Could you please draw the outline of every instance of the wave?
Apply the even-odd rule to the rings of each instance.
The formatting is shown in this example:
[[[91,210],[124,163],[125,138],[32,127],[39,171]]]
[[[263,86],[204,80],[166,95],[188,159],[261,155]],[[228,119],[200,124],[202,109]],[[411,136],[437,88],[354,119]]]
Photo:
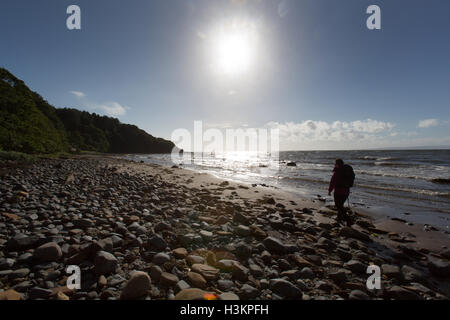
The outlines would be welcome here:
[[[450,192],[443,192],[424,189],[405,188],[394,186],[381,186],[361,184],[357,183],[354,188],[361,188],[377,190],[390,191],[412,193],[417,194],[421,194],[429,196],[439,197],[450,198]],[[304,177],[282,177],[279,179],[286,181],[300,181],[314,183],[324,184],[328,184],[329,181],[321,179],[312,178]]]
[[[384,157],[368,156],[364,156],[362,157],[358,157],[355,159],[360,160],[377,161],[395,161],[402,160],[402,158],[396,157]]]
[[[377,161],[373,163],[377,166],[403,166],[401,167],[407,166],[411,166],[414,164],[406,163],[397,162],[383,161]]]
[[[432,182],[435,178],[426,177],[422,176],[406,174],[396,173],[385,173],[373,172],[361,170],[355,170],[356,174],[373,176],[382,177],[386,177],[399,178],[415,180],[421,180],[428,181]]]
[[[431,196],[435,196],[439,197],[450,198],[450,192],[442,192],[430,190],[422,189],[417,189],[405,188],[390,186],[380,186],[370,185],[358,184],[357,187],[362,187],[362,188],[379,190],[403,192],[421,194]]]
[[[280,180],[296,181],[300,181],[316,183],[327,184],[330,182],[322,179],[318,179],[305,177],[280,177]]]

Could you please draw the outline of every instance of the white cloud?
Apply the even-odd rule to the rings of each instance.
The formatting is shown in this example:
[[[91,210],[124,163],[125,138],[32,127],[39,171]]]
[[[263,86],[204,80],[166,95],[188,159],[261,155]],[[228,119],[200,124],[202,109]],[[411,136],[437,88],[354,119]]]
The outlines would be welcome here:
[[[81,100],[83,105],[89,109],[100,110],[105,114],[109,116],[117,117],[125,115],[127,111],[129,108],[121,105],[121,104],[117,102],[112,102],[100,104],[94,103],[81,98],[85,98],[86,96],[87,95],[82,92],[78,91],[70,91],[70,94],[71,93]]]
[[[427,128],[434,127],[439,125],[439,120],[435,119],[424,119],[426,120],[421,120],[418,125],[419,128]]]
[[[126,112],[127,108],[123,106],[116,102],[110,102],[112,103],[97,105],[95,107],[96,109],[100,109],[101,110],[108,115],[117,117],[118,116],[122,116],[126,114]]]
[[[369,143],[374,144],[379,143],[381,139],[391,138],[392,130],[395,125],[391,123],[369,119],[350,122],[337,121],[333,122],[317,121],[309,120],[298,123],[290,122],[285,123],[271,122],[266,126],[273,129],[278,129],[280,133],[280,145],[282,150],[329,149],[347,149],[368,147]]]
[[[82,98],[86,96],[83,92],[77,91],[70,91],[70,93],[74,95],[78,98]]]

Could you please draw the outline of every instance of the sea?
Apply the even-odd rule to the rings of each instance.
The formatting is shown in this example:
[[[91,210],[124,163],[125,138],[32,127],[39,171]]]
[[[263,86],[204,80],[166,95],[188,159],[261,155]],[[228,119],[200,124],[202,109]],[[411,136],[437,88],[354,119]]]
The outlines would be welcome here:
[[[128,160],[157,164],[170,167],[174,165],[198,172],[208,173],[220,178],[247,184],[255,184],[283,189],[301,198],[316,200],[321,199],[326,204],[332,204],[332,197],[328,196],[328,187],[335,159],[340,158],[353,167],[356,175],[355,183],[349,198],[349,204],[352,209],[361,209],[372,214],[375,219],[396,218],[415,224],[432,226],[448,233],[450,232],[450,150],[366,150],[362,151],[303,151],[281,152],[278,157],[267,154],[253,154],[242,152],[228,153],[220,155],[216,154],[184,153],[183,157],[173,161],[171,155],[164,154],[142,155],[125,155]]]

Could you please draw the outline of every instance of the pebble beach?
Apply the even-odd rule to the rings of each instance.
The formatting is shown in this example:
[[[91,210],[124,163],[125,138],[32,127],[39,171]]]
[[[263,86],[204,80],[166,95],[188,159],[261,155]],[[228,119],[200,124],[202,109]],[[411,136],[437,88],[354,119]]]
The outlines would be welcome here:
[[[364,212],[353,212],[356,222],[351,228],[335,223],[336,212],[332,206],[325,206],[322,202],[300,199],[288,193],[268,187],[236,183],[181,168],[138,163],[103,155],[87,155],[61,159],[42,159],[32,164],[19,164],[9,161],[0,162],[0,300],[52,299],[57,300],[136,300],[202,300],[206,297],[221,300],[291,300],[448,299],[450,295],[450,255],[448,234],[435,230],[426,230],[420,225],[410,226],[398,220],[375,222]],[[367,269],[370,265],[380,266],[381,274],[381,289],[369,289],[366,284],[368,278]],[[67,267],[74,265],[81,269],[81,288],[69,290]]]

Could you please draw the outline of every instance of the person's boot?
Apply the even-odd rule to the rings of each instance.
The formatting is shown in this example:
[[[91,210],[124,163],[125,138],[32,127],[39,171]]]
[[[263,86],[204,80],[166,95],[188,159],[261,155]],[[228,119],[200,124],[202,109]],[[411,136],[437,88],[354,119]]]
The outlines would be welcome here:
[[[338,213],[336,220],[336,221],[338,225],[342,225],[345,221],[345,220],[342,215]]]
[[[345,220],[346,222],[348,227],[351,227],[354,223],[352,217],[350,217],[350,216],[346,214],[345,216]]]

